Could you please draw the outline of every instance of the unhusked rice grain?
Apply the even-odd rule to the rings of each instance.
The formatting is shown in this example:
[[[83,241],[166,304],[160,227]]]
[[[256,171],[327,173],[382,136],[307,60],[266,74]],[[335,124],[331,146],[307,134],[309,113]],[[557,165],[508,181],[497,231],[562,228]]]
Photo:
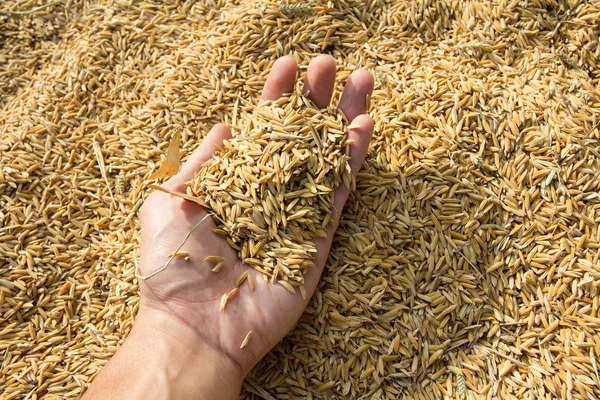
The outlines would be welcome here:
[[[334,108],[319,110],[302,94],[293,94],[258,106],[250,115],[243,116],[244,124],[232,139],[225,141],[221,149],[216,151],[211,159],[205,162],[190,184],[187,193],[197,197],[212,210],[219,229],[225,231],[229,244],[237,250],[240,259],[275,282],[294,293],[294,287],[303,286],[305,270],[313,266],[313,256],[316,250],[313,238],[326,236],[325,221],[330,221],[335,189],[341,184],[351,187],[353,179],[345,150],[350,143],[346,133],[345,116]]]

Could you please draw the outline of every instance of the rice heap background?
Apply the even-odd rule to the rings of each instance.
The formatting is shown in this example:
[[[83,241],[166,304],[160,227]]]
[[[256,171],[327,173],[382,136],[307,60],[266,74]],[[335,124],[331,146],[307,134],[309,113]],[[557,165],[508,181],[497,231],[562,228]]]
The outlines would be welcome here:
[[[144,2],[67,0],[21,16],[5,12],[37,8],[37,1],[6,1],[0,7],[0,185],[0,379],[2,399],[77,396],[113,354],[131,327],[139,300],[134,270],[139,238],[138,210],[149,191],[142,183],[158,165],[174,130],[182,128],[183,153],[188,155],[215,122],[229,122],[238,97],[256,102],[270,66],[277,57],[292,52],[304,69],[314,55],[327,52],[337,58],[339,83],[358,67],[369,69],[377,79],[370,112],[376,122],[375,137],[343,216],[322,281],[307,310],[293,331],[250,373],[244,385],[242,398],[489,398],[584,399],[600,397],[599,235],[600,203],[598,55],[600,5],[591,1],[318,0],[301,6],[308,15],[286,16],[275,1]],[[93,151],[94,140],[100,144],[115,202],[110,196]]]

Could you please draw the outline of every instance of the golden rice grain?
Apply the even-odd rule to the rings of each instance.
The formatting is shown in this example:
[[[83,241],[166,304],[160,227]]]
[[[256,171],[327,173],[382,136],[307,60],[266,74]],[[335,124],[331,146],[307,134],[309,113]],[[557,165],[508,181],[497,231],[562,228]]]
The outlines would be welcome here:
[[[220,303],[220,307],[219,309],[221,312],[224,311],[227,301],[228,301],[229,293],[224,293],[221,298]]]
[[[220,261],[222,262],[217,262],[217,264],[212,268],[212,272],[214,272],[216,273],[220,271],[224,264],[224,261]]]
[[[248,274],[247,277],[249,287],[251,292],[253,292],[255,289],[255,284],[254,279],[252,275],[253,274]]]
[[[244,271],[237,279],[236,282],[236,286],[240,287],[239,286],[249,277],[248,271]]]
[[[277,282],[282,286],[289,292],[293,294],[295,294],[295,290],[293,286],[286,281],[281,280]]]
[[[317,389],[318,392],[322,392],[327,390],[334,386],[337,383],[333,381],[329,381],[319,386]]]
[[[247,346],[249,343],[251,339],[252,333],[252,331],[249,331],[243,340],[240,346],[240,350],[241,349]]]
[[[168,257],[187,257],[189,256],[189,252],[188,251],[180,250],[178,251],[173,251],[168,254]]]
[[[239,289],[237,287],[233,289],[228,293],[227,294],[227,301],[229,301],[238,293]]]

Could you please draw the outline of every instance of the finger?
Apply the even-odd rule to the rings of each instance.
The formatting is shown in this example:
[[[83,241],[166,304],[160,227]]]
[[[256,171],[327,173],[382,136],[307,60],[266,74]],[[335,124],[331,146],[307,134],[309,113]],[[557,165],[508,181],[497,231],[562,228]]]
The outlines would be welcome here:
[[[183,166],[178,174],[174,176],[165,183],[165,186],[174,190],[178,190],[183,185],[193,179],[194,175],[201,167],[203,163],[211,157],[217,147],[222,145],[224,140],[231,138],[231,132],[228,126],[224,124],[216,124],[210,131],[203,140],[202,142],[191,155]]]
[[[354,141],[349,147],[349,154],[350,158],[349,163],[353,176],[356,177],[366,156],[374,125],[373,121],[368,115],[362,114],[353,120],[351,124],[359,127],[348,130],[348,137]],[[330,228],[335,230],[345,204],[351,189],[341,183],[335,192],[331,218],[334,223]]]
[[[321,267],[310,269],[305,276],[306,288],[308,295],[312,294],[318,283],[324,265],[328,256],[331,243],[345,204],[350,192],[350,188],[346,187],[343,183],[335,190],[331,217],[332,223],[328,225],[326,232],[326,237],[314,239],[317,251],[315,254],[315,265]],[[352,121],[352,125],[357,125],[360,127],[350,129],[347,136],[355,142],[350,145],[350,160],[349,162],[353,176],[356,177],[367,153],[374,126],[374,121],[368,116],[363,114],[358,116]]]
[[[275,100],[279,98],[284,94],[293,92],[296,79],[297,69],[297,64],[295,59],[291,56],[285,56],[275,61],[265,83],[259,104],[267,100]]]
[[[334,87],[336,72],[336,66],[335,59],[329,55],[319,55],[310,62],[303,90],[304,95],[309,91],[308,98],[319,108],[325,108],[329,106]]]
[[[358,116],[367,112],[366,107],[366,97],[372,93],[374,85],[374,80],[372,75],[366,70],[357,70],[350,75],[345,85],[338,108],[345,114],[348,121],[352,121]]]

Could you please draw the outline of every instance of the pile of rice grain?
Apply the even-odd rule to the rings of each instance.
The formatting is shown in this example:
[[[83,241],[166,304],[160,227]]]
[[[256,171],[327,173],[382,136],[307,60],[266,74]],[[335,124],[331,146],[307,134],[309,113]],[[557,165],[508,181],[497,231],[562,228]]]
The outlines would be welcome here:
[[[237,135],[224,143],[223,148],[204,164],[191,183],[191,192],[215,211],[219,225],[216,231],[226,235],[227,242],[238,251],[239,257],[274,282],[278,282],[294,293],[294,287],[299,287],[304,297],[303,275],[308,267],[313,266],[313,254],[316,250],[313,238],[325,236],[327,227],[330,222],[335,190],[342,182],[350,189],[353,180],[348,157],[344,152],[350,141],[346,135],[345,117],[334,108],[319,110],[304,95],[290,95],[258,106]]]
[[[4,399],[77,397],[112,356],[131,329],[139,303],[135,268],[140,239],[137,212],[150,191],[144,181],[156,170],[174,132],[181,132],[182,153],[188,155],[216,122],[236,123],[236,101],[243,98],[255,104],[274,60],[289,53],[299,61],[301,83],[310,60],[318,53],[332,54],[339,64],[333,104],[337,104],[344,83],[351,72],[364,67],[377,78],[371,101],[375,129],[370,149],[345,206],[321,283],[296,327],[249,373],[240,396],[245,399],[470,399],[587,399],[600,397],[600,130],[600,5],[593,1],[537,0],[340,0],[290,1],[294,8],[269,0],[141,1],[102,0],[50,2],[41,10],[42,0],[6,0],[0,6],[0,190],[0,385]],[[99,149],[105,166],[102,170],[95,149]]]

